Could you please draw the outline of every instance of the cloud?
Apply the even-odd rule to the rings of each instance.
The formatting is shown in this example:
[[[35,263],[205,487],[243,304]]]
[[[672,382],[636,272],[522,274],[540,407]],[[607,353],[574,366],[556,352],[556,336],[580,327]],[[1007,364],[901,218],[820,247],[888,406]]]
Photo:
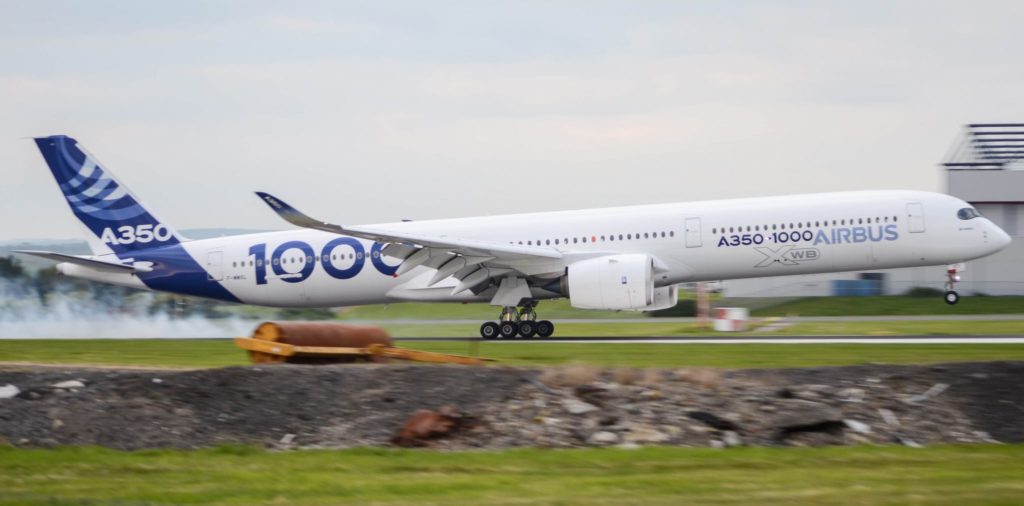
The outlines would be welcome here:
[[[170,222],[181,228],[209,226],[281,227],[251,195],[251,189],[272,190],[317,214],[351,223],[800,192],[877,188],[942,189],[941,174],[935,166],[960,124],[977,120],[1021,120],[1024,112],[1014,99],[1024,83],[1024,67],[1013,65],[1018,5],[991,3],[983,9],[910,8],[901,4],[651,4],[640,10],[627,3],[591,2],[584,4],[474,4],[472,8],[302,5],[290,10],[257,3],[239,11],[226,6],[204,16],[175,15],[160,23],[157,12],[133,25],[134,12],[105,29],[99,17],[81,26],[46,31],[14,30],[0,36],[0,57],[14,56],[0,71],[0,152],[5,153],[7,186],[0,193],[5,210],[30,211],[38,220],[6,224],[0,236],[51,235],[76,231],[38,156],[20,136],[59,132],[72,133]]]

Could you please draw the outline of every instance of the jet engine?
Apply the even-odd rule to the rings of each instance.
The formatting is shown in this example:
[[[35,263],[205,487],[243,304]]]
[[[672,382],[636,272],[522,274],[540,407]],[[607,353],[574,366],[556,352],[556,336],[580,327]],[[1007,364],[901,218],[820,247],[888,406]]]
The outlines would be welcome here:
[[[568,296],[573,307],[584,309],[613,310],[643,310],[655,303],[654,273],[654,261],[649,255],[639,254],[620,254],[584,260],[570,264],[561,283],[562,293]]]

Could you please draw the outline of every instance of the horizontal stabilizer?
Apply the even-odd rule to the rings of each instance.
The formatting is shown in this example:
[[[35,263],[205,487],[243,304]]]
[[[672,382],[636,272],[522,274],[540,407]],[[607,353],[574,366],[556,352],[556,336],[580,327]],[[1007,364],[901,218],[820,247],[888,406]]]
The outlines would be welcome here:
[[[59,262],[65,262],[80,265],[88,268],[113,272],[137,273],[151,271],[151,269],[138,266],[129,265],[83,257],[47,251],[23,250],[18,250],[14,252],[48,259]]]

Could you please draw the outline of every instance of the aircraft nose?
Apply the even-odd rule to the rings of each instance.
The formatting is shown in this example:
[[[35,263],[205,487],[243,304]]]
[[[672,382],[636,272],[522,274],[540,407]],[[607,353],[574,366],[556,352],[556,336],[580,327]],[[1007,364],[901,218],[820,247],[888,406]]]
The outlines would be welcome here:
[[[1011,237],[1006,232],[996,225],[992,225],[991,241],[997,251],[1002,249],[1009,245],[1012,241]]]

